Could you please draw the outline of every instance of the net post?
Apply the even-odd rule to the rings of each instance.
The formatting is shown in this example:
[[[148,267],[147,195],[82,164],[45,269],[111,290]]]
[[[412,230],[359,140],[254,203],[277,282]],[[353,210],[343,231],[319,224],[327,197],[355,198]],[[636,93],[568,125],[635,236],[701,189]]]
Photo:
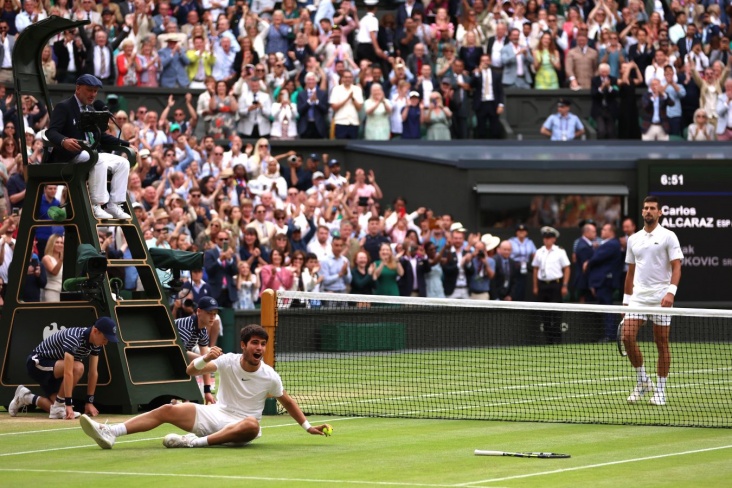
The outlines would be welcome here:
[[[276,292],[270,289],[266,289],[261,295],[260,325],[266,330],[269,336],[268,345],[263,358],[265,363],[273,368],[275,365],[275,350],[277,319],[277,297]],[[267,398],[265,402],[264,415],[278,415],[277,402],[275,398]]]
[[[266,289],[261,295],[260,325],[266,330],[269,336],[268,346],[265,351],[264,362],[273,368],[275,367],[275,355],[274,346],[276,342],[277,310],[276,311],[277,301],[276,292],[270,289]]]

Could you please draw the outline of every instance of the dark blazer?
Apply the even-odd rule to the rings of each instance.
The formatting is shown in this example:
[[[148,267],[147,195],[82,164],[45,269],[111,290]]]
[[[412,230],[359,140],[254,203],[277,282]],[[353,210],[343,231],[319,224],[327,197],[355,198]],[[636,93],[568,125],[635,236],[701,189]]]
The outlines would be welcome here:
[[[407,67],[414,77],[415,79],[422,74],[418,70],[417,56],[413,53],[406,57],[408,58],[405,61]],[[422,64],[428,64],[433,67],[433,65],[430,55],[429,54],[425,54],[422,58]],[[433,71],[434,74],[434,68]]]
[[[56,80],[59,81],[63,80],[64,76],[68,71],[70,60],[69,53],[64,41],[56,41],[53,45],[52,50],[57,61],[56,60],[57,65]],[[73,43],[73,48],[72,48],[76,69],[77,67],[77,73],[80,74],[85,59],[84,52]]]
[[[679,58],[684,59],[686,55],[690,52],[690,49],[687,49],[687,37],[685,36],[678,40],[676,44],[678,48],[678,54]],[[697,33],[692,39],[692,43],[697,40],[701,41],[701,37]]]
[[[502,72],[491,68],[493,92],[496,104],[502,104],[505,102],[504,97],[504,91],[502,81]],[[473,104],[475,110],[480,106],[482,97],[483,81],[482,72],[479,70],[474,72],[471,81],[471,85],[473,88]]]
[[[106,57],[108,61],[108,70],[109,76],[101,80],[104,85],[116,85],[116,65],[114,51],[126,37],[127,33],[125,31],[124,35],[119,35],[114,40],[108,39],[107,43],[104,47],[107,53]],[[83,73],[93,75],[95,71],[94,62],[94,56],[96,45],[88,36],[84,29],[79,29],[79,34],[85,47]]]
[[[238,299],[235,281],[235,277],[237,274],[236,260],[232,258],[226,266],[222,266],[219,256],[219,248],[215,247],[204,252],[204,268],[206,271],[211,291],[213,297],[218,300],[225,291],[228,292],[228,297],[233,303]],[[224,276],[227,280],[227,290],[222,290]]]
[[[134,12],[134,2],[129,2],[125,0],[123,1],[118,1],[117,3],[120,9],[120,13],[121,13],[123,17],[129,14]]]
[[[624,262],[624,255],[621,249],[620,243],[617,237],[606,241],[598,247],[592,257],[588,260],[587,277],[588,287],[595,289],[604,287],[620,288],[622,284],[620,280],[622,274]]]
[[[596,118],[601,116],[605,107],[609,109],[610,114],[613,118],[617,118],[619,114],[619,107],[618,102],[619,90],[617,87],[617,78],[609,76],[611,86],[609,91],[606,90],[600,91],[602,77],[596,76],[591,79],[591,93],[592,97],[591,116]]]
[[[634,44],[629,48],[628,55],[628,60],[636,63],[642,75],[645,73],[645,69],[652,63],[655,55],[655,51],[653,48],[649,49],[647,48],[642,54],[639,50],[639,44]]]
[[[641,103],[641,128],[644,133],[649,129],[653,117],[654,107],[651,92],[648,92],[643,95]],[[672,99],[664,94],[663,98],[660,99],[659,110],[660,123],[667,134],[670,130],[670,125],[666,110],[667,106],[672,106],[676,103]]]
[[[514,294],[518,278],[520,275],[520,270],[517,262],[512,259],[508,258],[508,265],[509,271],[507,276],[504,271],[504,263],[505,259],[499,255],[495,255],[494,259],[496,263],[495,273],[491,283],[491,298],[503,300],[508,296],[515,299]]]
[[[588,244],[584,238],[579,237],[575,252],[576,259],[575,266],[574,286],[576,290],[587,290],[589,287],[586,273],[582,271],[584,263],[592,257],[594,253],[594,249],[592,245]]]
[[[328,137],[328,129],[326,119],[329,109],[327,97],[326,93],[318,87],[316,87],[317,104],[313,104],[314,112],[314,122],[320,136],[324,138]],[[303,135],[307,129],[308,121],[308,113],[310,106],[308,103],[308,90],[305,88],[298,93],[297,100],[297,108],[299,116],[298,121],[298,134]]]
[[[491,58],[493,61],[492,50],[496,40],[496,36],[490,36],[487,42],[485,53],[492,57]],[[508,39],[508,35],[507,34],[503,40],[503,44],[504,46],[510,42]],[[498,59],[493,62],[500,61],[500,56]]]
[[[46,136],[50,143],[54,146],[50,154],[49,162],[54,163],[71,161],[78,153],[70,152],[62,148],[61,144],[64,138],[71,138],[81,140],[85,139],[85,135],[78,125],[80,118],[81,112],[78,101],[75,95],[56,104],[51,114],[49,127],[46,132]],[[129,146],[129,142],[105,133],[101,134],[101,143],[104,145],[118,145]]]
[[[686,91],[686,96],[681,99],[682,111],[691,115],[700,105],[701,92],[699,87],[691,76],[687,77],[686,73],[680,70],[677,75],[678,77],[678,84],[684,86]]]
[[[425,257],[421,256],[417,258],[417,274],[415,278],[413,270],[409,259],[405,256],[399,259],[404,271],[404,275],[399,278],[398,285],[401,296],[410,296],[414,288],[414,283],[416,278],[418,292],[420,297],[426,297],[426,287],[425,274],[430,271],[431,267],[428,260]]]
[[[415,78],[411,88],[411,90],[416,91],[420,94],[420,99],[423,99],[424,95],[424,89],[422,83],[417,81],[419,75],[415,75]],[[439,92],[440,85],[436,77],[433,75],[430,80],[433,86],[433,91]]]
[[[406,9],[405,3],[401,3],[397,9],[396,16],[396,26],[399,31],[403,30],[404,24],[406,20],[409,16]],[[416,12],[420,12],[424,13],[424,5],[418,0],[417,0],[414,5],[412,9],[412,13]]]
[[[455,291],[457,280],[459,273],[459,265],[456,252],[449,251],[444,254],[448,261],[442,265],[443,273],[443,286],[446,297],[450,295]]]
[[[458,53],[458,58],[464,62],[465,70],[467,72],[472,73],[475,68],[479,66],[481,57],[484,53],[483,48],[479,46],[473,47],[475,48],[461,47]]]

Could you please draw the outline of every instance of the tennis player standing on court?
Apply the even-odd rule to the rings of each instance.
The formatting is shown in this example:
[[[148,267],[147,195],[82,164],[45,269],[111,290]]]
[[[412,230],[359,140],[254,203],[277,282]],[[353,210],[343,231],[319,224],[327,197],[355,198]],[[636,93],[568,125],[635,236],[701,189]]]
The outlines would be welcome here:
[[[118,436],[149,431],[166,422],[191,433],[184,435],[168,434],[163,441],[164,446],[169,448],[186,447],[202,447],[221,444],[240,445],[247,444],[261,435],[260,422],[267,396],[275,397],[297,423],[311,435],[325,435],[322,430],[328,425],[311,426],[297,403],[284,390],[280,376],[269,366],[262,361],[267,346],[268,334],[260,325],[248,325],[241,330],[242,354],[223,354],[220,348],[213,346],[206,355],[193,360],[188,366],[186,372],[190,375],[199,375],[219,371],[218,403],[207,405],[191,403],[168,404],[119,424],[109,425],[98,423],[83,414],[80,420],[83,431],[105,449],[111,449]]]
[[[681,263],[684,257],[676,234],[658,224],[662,214],[657,197],[649,196],[644,199],[642,213],[644,228],[631,236],[627,241],[626,262],[629,266],[625,283],[624,305],[672,307],[681,275]],[[671,317],[667,315],[650,315],[629,313],[625,316],[622,333],[622,338],[630,361],[637,371],[637,384],[627,401],[634,404],[647,394],[654,393],[649,403],[659,406],[666,405],[665,387],[671,361],[669,338]],[[654,385],[646,372],[642,353],[637,344],[637,335],[640,327],[649,318],[653,323],[653,336],[658,349],[657,378],[658,382],[654,390]]]

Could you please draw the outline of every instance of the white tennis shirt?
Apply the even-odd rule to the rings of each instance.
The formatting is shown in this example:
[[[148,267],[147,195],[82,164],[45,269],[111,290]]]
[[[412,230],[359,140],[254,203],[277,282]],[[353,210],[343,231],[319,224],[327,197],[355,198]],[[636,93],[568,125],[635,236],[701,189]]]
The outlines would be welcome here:
[[[636,265],[633,286],[633,298],[639,300],[649,299],[653,300],[661,294],[665,295],[671,280],[672,273],[671,260],[683,260],[683,255],[679,241],[675,233],[659,225],[650,234],[642,229],[628,238],[625,263]]]
[[[249,416],[254,416],[260,422],[266,398],[270,396],[277,398],[283,395],[284,391],[281,379],[274,369],[261,361],[258,371],[251,373],[243,370],[241,366],[241,354],[227,353],[212,361],[216,364],[219,377],[219,385],[217,395],[218,406],[224,411],[232,415],[243,419]]]

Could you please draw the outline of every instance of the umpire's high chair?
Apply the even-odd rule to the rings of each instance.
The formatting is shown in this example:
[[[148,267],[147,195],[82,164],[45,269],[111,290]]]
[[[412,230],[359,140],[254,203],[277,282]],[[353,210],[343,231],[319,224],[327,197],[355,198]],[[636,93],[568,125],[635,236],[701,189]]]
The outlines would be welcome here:
[[[118,325],[119,343],[106,345],[99,363],[99,375],[95,401],[102,411],[136,412],[140,407],[180,398],[201,401],[202,396],[195,382],[185,372],[187,360],[167,304],[167,296],[134,214],[132,221],[99,221],[93,216],[87,181],[89,170],[97,161],[96,146],[85,146],[91,156],[90,162],[76,164],[71,163],[27,165],[25,139],[20,137],[27,187],[18,227],[17,239],[8,275],[0,325],[0,404],[8,406],[18,384],[23,384],[40,393],[26,372],[26,359],[31,350],[45,338],[63,328],[92,325],[99,316],[110,316]],[[45,103],[50,113],[52,106],[40,61],[42,49],[55,34],[87,24],[53,16],[27,27],[17,40],[13,52],[14,82],[18,113],[22,113],[21,95],[32,95]],[[37,231],[50,228],[57,234],[63,229],[65,243],[62,273],[64,286],[60,302],[30,302],[24,300],[24,286],[33,278],[38,257],[34,249]],[[68,191],[64,205],[53,213],[54,220],[40,219],[40,200],[47,185],[64,185]],[[108,236],[120,252],[116,255],[100,253],[102,244]],[[73,393],[82,406],[87,392],[85,376]],[[136,291],[123,290],[124,279],[134,280],[135,271],[139,279]],[[125,154],[133,166],[135,154],[126,147],[106,148]],[[81,243],[87,252],[80,260],[78,248]],[[24,134],[23,119],[19,118],[19,133]],[[199,253],[188,258],[202,260]]]

